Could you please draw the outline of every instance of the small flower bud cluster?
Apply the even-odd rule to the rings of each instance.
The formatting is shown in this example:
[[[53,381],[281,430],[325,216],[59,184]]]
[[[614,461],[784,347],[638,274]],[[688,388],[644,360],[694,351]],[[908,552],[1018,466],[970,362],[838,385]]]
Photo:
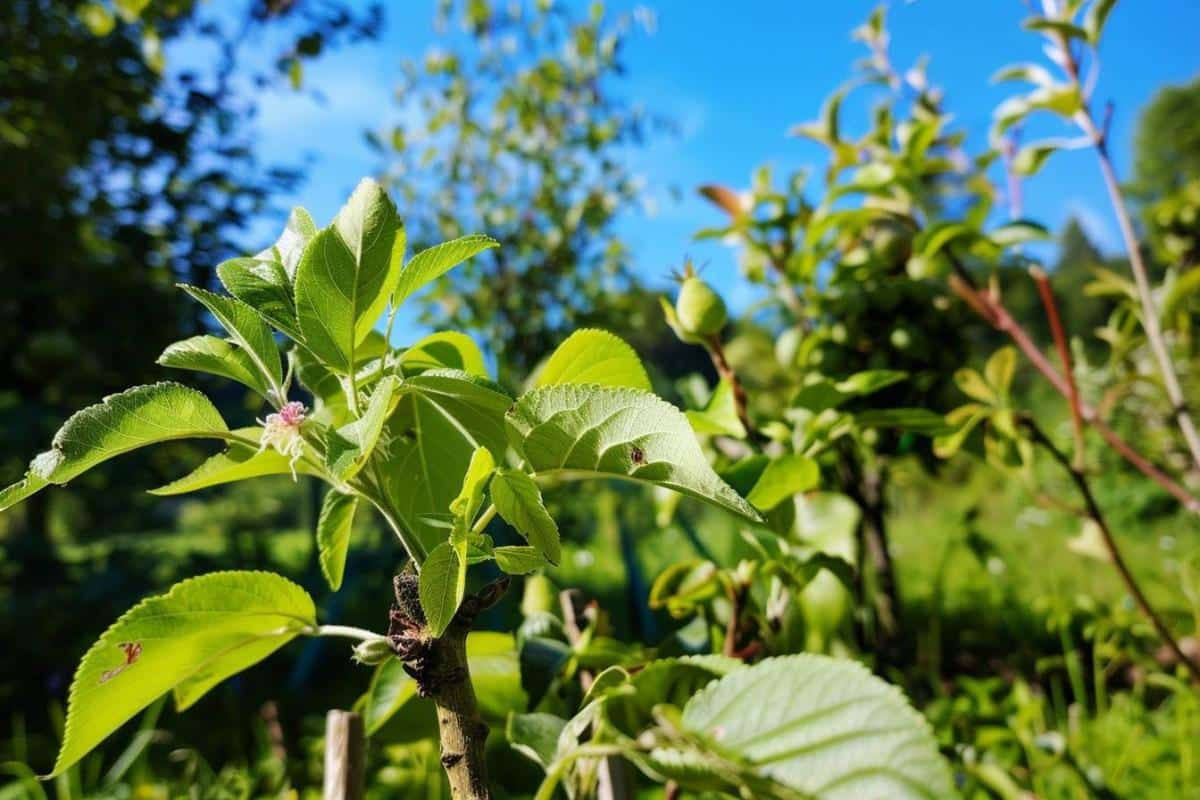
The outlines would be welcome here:
[[[263,427],[260,443],[262,449],[272,448],[282,455],[289,457],[293,479],[296,479],[295,463],[303,456],[304,444],[300,429],[306,418],[306,410],[304,405],[297,401],[291,401],[282,406],[279,411],[268,415],[265,420],[258,420]]]

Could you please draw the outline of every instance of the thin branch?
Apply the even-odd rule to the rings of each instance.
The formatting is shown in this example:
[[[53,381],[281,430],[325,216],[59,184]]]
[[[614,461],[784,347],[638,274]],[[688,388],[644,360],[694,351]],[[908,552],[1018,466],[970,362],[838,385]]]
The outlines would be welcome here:
[[[1067,381],[1051,364],[1024,329],[1009,313],[999,298],[992,293],[981,291],[963,265],[952,256],[951,261],[956,273],[949,281],[950,288],[973,309],[998,330],[1009,335],[1018,348],[1055,389],[1066,398],[1069,394]],[[1200,513],[1200,501],[1164,471],[1140,454],[1109,427],[1094,408],[1081,400],[1079,406],[1081,416],[1115,450],[1133,466],[1172,495],[1191,513]]]
[[[1163,379],[1164,386],[1176,420],[1192,458],[1194,469],[1200,469],[1200,436],[1190,412],[1162,330],[1157,309],[1154,302],[1147,269],[1132,222],[1108,148],[1108,134],[1112,116],[1112,104],[1107,104],[1103,121],[1098,126],[1089,106],[1085,103],[1080,111],[1074,115],[1074,120],[1091,140],[1096,152],[1103,180],[1119,227],[1135,281],[1144,330]],[[1066,70],[1073,84],[1082,95],[1084,89],[1080,83],[1078,67],[1064,37],[1060,36],[1061,44],[1067,59]]]
[[[759,436],[748,415],[748,401],[744,387],[736,373],[727,360],[722,343],[718,335],[714,334],[705,340],[705,346],[709,353],[713,364],[719,378],[727,382],[730,387],[734,402],[736,414],[746,432],[748,438],[753,441]]]
[[[1022,422],[1038,445],[1046,449],[1069,474],[1084,502],[1087,510],[1087,517],[1097,525],[1109,557],[1134,601],[1160,637],[1180,662],[1184,664],[1194,679],[1200,681],[1200,665],[1185,654],[1164,621],[1150,603],[1129,568],[1093,493],[1085,474],[1074,466],[1064,452],[1058,448],[1033,420],[1025,417]]]
[[[1054,294],[1047,275],[1040,269],[1033,267],[1029,270],[1038,288],[1057,350],[1061,361],[1068,391],[1067,398],[1072,420],[1075,446],[1074,451],[1074,465],[1077,470],[1082,470],[1085,451],[1083,415],[1080,406],[1080,396],[1074,376],[1069,348]]]

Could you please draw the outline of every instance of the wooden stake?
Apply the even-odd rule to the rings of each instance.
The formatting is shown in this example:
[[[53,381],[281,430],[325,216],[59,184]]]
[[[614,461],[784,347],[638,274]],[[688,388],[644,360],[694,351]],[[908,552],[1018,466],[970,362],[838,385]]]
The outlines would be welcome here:
[[[325,770],[323,796],[324,800],[362,800],[364,792],[365,750],[365,735],[362,717],[357,713],[331,709],[327,715],[325,741]]]

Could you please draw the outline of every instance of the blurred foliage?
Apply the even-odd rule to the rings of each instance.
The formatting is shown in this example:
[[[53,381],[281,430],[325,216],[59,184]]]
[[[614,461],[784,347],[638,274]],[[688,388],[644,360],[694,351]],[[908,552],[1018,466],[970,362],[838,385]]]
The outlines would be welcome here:
[[[255,165],[241,117],[250,107],[219,84],[162,72],[162,46],[185,35],[212,35],[232,45],[230,30],[203,28],[192,4],[84,4],[21,1],[0,11],[0,174],[13,189],[0,200],[0,275],[12,289],[0,303],[0,351],[12,356],[11,382],[0,387],[0,450],[24,458],[71,409],[136,379],[166,342],[208,324],[179,305],[173,282],[211,283],[207,270],[237,248],[238,234],[294,176]],[[947,751],[957,755],[968,797],[1196,797],[1200,707],[1167,658],[1146,657],[1153,637],[1105,566],[1072,548],[1081,528],[1070,510],[1047,508],[1020,483],[957,459],[932,478],[927,439],[864,425],[860,458],[886,457],[889,469],[877,502],[885,508],[909,626],[892,676],[922,702]],[[503,245],[426,296],[425,321],[472,330],[503,346],[493,353],[509,381],[526,374],[569,327],[594,325],[621,331],[682,401],[701,412],[716,392],[707,353],[662,334],[657,297],[638,286],[614,223],[638,204],[641,188],[623,158],[658,123],[620,101],[620,53],[639,20],[575,15],[572,6],[475,3],[442,6],[446,50],[406,66],[399,98],[407,123],[376,137],[394,183],[408,195],[415,247],[478,228]],[[829,139],[833,161],[866,151],[870,162],[831,170],[817,202],[804,175],[756,173],[747,192],[716,198],[732,220],[711,236],[737,235],[746,277],[778,291],[771,304],[734,326],[728,357],[750,389],[757,422],[781,418],[801,388],[879,368],[903,369],[910,378],[848,402],[850,412],[918,406],[944,411],[960,400],[951,373],[1001,339],[948,304],[939,279],[947,266],[923,223],[949,211],[983,222],[961,195],[988,165],[961,161],[958,138],[923,72],[892,69],[881,24],[858,32],[870,48],[872,124],[856,138],[828,126],[805,131]],[[310,534],[319,503],[307,481],[269,480],[147,509],[126,487],[154,482],[133,459],[88,491],[65,494],[33,525],[52,532],[52,563],[16,560],[10,544],[20,518],[0,519],[4,659],[0,700],[7,713],[2,758],[45,766],[55,747],[44,698],[62,693],[70,664],[104,620],[177,577],[234,565],[282,569],[321,586]],[[62,796],[258,796],[319,791],[322,709],[355,702],[354,689],[330,680],[345,653],[313,641],[224,687],[186,716],[146,712],[144,739],[125,734],[71,777]],[[522,620],[522,646],[552,661],[568,653],[600,665],[643,655],[638,642],[666,653],[706,651],[724,636],[719,616],[694,624],[648,602],[655,577],[706,562],[730,576],[761,555],[720,515],[684,508],[667,517],[640,491],[612,486],[601,491],[559,491],[547,499],[567,542],[556,580],[599,602],[601,643],[572,650],[556,600],[539,616],[517,610],[517,593],[487,620],[498,629]],[[1124,259],[1105,255],[1074,220],[1061,232],[1052,278],[1076,344],[1077,376],[1120,433],[1186,466],[1145,352]],[[1180,360],[1194,356],[1192,273],[1197,258],[1198,84],[1163,91],[1142,116],[1132,187],[1144,208],[1147,239],[1166,279],[1160,299]],[[1200,529],[1160,491],[1132,474],[1109,449],[1093,444],[1087,456],[1113,524],[1129,529],[1132,567],[1181,628],[1200,620]],[[311,12],[294,46],[277,55],[272,78],[303,86],[303,60],[370,31],[372,17],[340,16],[335,4],[251,3],[248,26]],[[370,770],[377,795],[436,797],[445,790],[435,745],[394,726],[372,739]],[[346,590],[325,599],[325,618],[376,627],[396,557],[389,535],[370,528],[358,533]],[[995,275],[1009,309],[1045,344],[1051,340],[1024,260],[960,245],[976,275]],[[1011,404],[1038,409],[1057,438],[1069,435],[1061,399],[1015,376]],[[526,791],[537,777],[501,740],[490,755],[509,792]],[[816,645],[803,627],[771,632],[778,648],[821,647],[845,633],[846,604]],[[546,704],[566,713],[580,699],[574,671],[556,683]],[[188,454],[165,448],[145,469],[180,473]],[[1067,495],[1066,484],[1039,465],[1035,480],[1051,496]],[[0,790],[0,798],[22,796],[27,778]],[[143,746],[117,771],[123,745]],[[240,69],[235,58],[219,67],[226,79]]]
[[[618,217],[636,207],[643,183],[627,166],[627,151],[641,144],[658,123],[621,98],[622,50],[638,26],[653,25],[646,12],[612,17],[597,2],[582,16],[570,4],[551,2],[439,2],[439,26],[460,29],[461,37],[444,36],[422,61],[405,61],[396,94],[405,121],[372,138],[385,156],[386,176],[402,198],[411,242],[419,247],[482,229],[501,244],[425,295],[421,322],[480,332],[506,376],[525,375],[566,333],[585,323],[624,328],[625,293],[635,286],[628,251],[615,229]]]

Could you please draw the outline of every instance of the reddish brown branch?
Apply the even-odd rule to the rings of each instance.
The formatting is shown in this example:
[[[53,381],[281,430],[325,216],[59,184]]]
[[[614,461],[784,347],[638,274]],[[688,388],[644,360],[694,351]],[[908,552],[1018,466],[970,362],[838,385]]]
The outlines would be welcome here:
[[[1080,406],[1080,398],[1072,367],[1070,351],[1053,291],[1047,276],[1040,268],[1032,267],[1030,273],[1037,285],[1050,327],[1053,339],[1061,361],[1068,391],[1067,397],[1072,419],[1075,447],[1073,463],[1076,469],[1082,470],[1085,452],[1083,415]]]
[[[1070,390],[1067,381],[1052,365],[1025,330],[1009,313],[995,292],[980,290],[960,262],[951,258],[956,273],[949,280],[950,289],[998,330],[1008,335],[1021,352],[1057,391],[1065,397],[1069,397]],[[1111,446],[1133,466],[1172,495],[1191,513],[1200,513],[1200,501],[1174,479],[1139,453],[1112,430],[1101,418],[1097,411],[1081,399],[1078,410],[1083,419]]]
[[[1185,665],[1194,680],[1200,680],[1200,666],[1184,652],[1164,621],[1150,603],[1129,568],[1083,472],[1075,467],[1066,456],[1032,420],[1026,419],[1022,421],[1030,432],[1035,442],[1047,450],[1069,474],[1084,502],[1087,510],[1086,516],[1095,523],[1101,534],[1105,548],[1112,563],[1139,609],[1152,625],[1159,637],[1168,647],[1179,661]]]
[[[714,334],[705,341],[706,348],[710,354],[712,362],[719,378],[727,383],[730,387],[734,402],[736,414],[746,432],[747,437],[753,441],[759,435],[749,419],[747,394],[740,380],[726,358],[722,343],[718,335]]]

